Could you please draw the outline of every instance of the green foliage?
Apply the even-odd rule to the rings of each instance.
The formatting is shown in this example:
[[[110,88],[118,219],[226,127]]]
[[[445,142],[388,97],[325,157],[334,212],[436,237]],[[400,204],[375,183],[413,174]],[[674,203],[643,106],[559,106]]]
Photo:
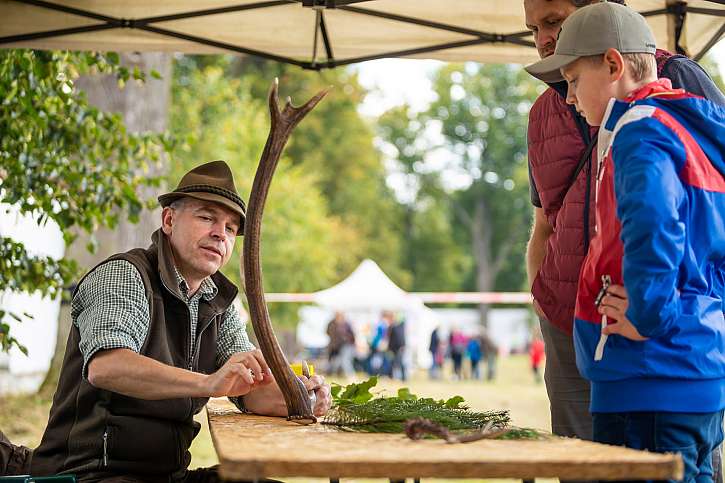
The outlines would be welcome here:
[[[353,404],[363,403],[368,401],[374,397],[374,396],[370,389],[377,385],[378,380],[377,376],[373,376],[368,379],[360,383],[352,383],[344,387],[333,382],[332,391],[333,401],[336,405]]]
[[[424,113],[414,113],[406,106],[395,108],[381,118],[380,133],[395,157],[412,195],[408,208],[407,244],[409,256],[406,265],[414,274],[414,287],[418,290],[440,290],[442,285],[449,290],[478,290],[476,270],[483,261],[475,258],[473,231],[476,222],[484,222],[484,234],[488,239],[495,290],[521,290],[525,285],[524,253],[532,209],[528,200],[527,149],[526,131],[529,109],[542,86],[530,78],[519,66],[468,64],[446,64],[434,74],[433,85],[437,98]],[[437,152],[445,162],[429,163],[429,154]],[[467,179],[468,183],[454,185],[445,178]],[[445,281],[436,287],[435,281]]]
[[[176,148],[170,182],[175,183],[185,171],[205,161],[224,159],[232,168],[239,191],[243,198],[248,198],[254,175],[269,129],[269,115],[266,98],[271,77],[263,79],[252,71],[232,77],[229,57],[185,57],[178,59],[175,70],[171,116],[171,129],[174,134],[185,141]],[[363,243],[368,241],[357,231],[357,226],[332,213],[330,200],[322,188],[323,167],[313,167],[306,163],[307,156],[304,152],[294,155],[286,149],[279,163],[265,208],[262,238],[262,261],[265,290],[275,292],[312,292],[336,282],[355,266],[364,252]],[[297,319],[295,306],[288,304],[273,304],[270,309],[275,326],[293,326]],[[305,126],[315,122],[319,109],[331,100],[326,98],[293,132],[291,140],[305,137]],[[239,283],[239,264],[233,260],[223,271],[233,280]],[[294,101],[300,103],[306,100],[311,89],[294,92]],[[257,83],[265,85],[265,93],[255,97]],[[234,249],[239,253],[242,246],[242,238]],[[282,88],[289,88],[283,79],[279,82]],[[372,142],[368,149],[373,150]]]
[[[99,226],[114,227],[121,213],[136,221],[145,203],[135,193],[140,185],[158,185],[158,180],[147,176],[147,169],[171,143],[167,137],[148,134],[129,134],[119,116],[102,112],[88,105],[84,94],[74,89],[74,80],[80,75],[98,73],[115,75],[120,83],[143,80],[143,73],[120,66],[117,54],[50,52],[23,50],[1,50],[0,58],[0,202],[15,205],[21,214],[32,216],[41,227],[49,220],[55,221],[61,229],[66,243],[71,243],[80,229],[90,234]],[[75,264],[67,259],[58,261],[29,255],[23,246],[7,238],[0,238],[0,286],[15,291],[39,292],[44,295],[55,296],[77,276]],[[4,351],[18,342],[9,335],[8,324],[0,325],[0,342]]]
[[[699,63],[710,76],[721,92],[725,92],[725,82],[722,77],[719,64],[712,53],[705,55],[703,59]]]
[[[378,383],[376,376],[359,383],[352,383],[346,386],[332,385],[333,407],[322,420],[322,424],[332,425],[344,430],[364,432],[400,433],[404,432],[406,423],[409,419],[421,417],[443,426],[451,431],[460,432],[482,429],[488,425],[504,428],[510,425],[509,412],[504,410],[480,412],[470,411],[461,396],[455,396],[447,400],[437,400],[430,398],[419,398],[407,388],[399,389],[396,397],[375,397],[371,390]],[[514,428],[500,438],[508,439],[539,438],[539,432],[523,428]]]
[[[402,211],[385,181],[387,175],[380,154],[374,145],[374,129],[358,112],[358,107],[367,92],[358,84],[357,75],[344,69],[329,70],[321,72],[305,71],[292,66],[248,58],[230,57],[225,66],[226,75],[243,79],[247,83],[251,97],[265,102],[272,78],[278,77],[280,82],[280,100],[290,97],[299,104],[322,89],[332,87],[327,96],[295,130],[286,149],[287,157],[292,164],[301,166],[306,172],[315,174],[316,185],[325,199],[330,215],[340,218],[354,239],[346,250],[350,256],[340,260],[336,269],[339,278],[350,273],[364,257],[374,258],[385,272],[402,285],[408,285],[411,275],[401,268],[402,244],[400,237]]]
[[[248,198],[253,178],[269,129],[268,90],[274,77],[280,77],[280,102],[290,95],[294,103],[301,104],[322,88],[333,86],[332,92],[295,128],[277,169],[265,209],[262,238],[262,260],[265,290],[276,292],[309,292],[323,289],[348,275],[365,256],[375,258],[396,280],[407,279],[399,264],[400,239],[397,218],[398,208],[392,195],[385,186],[385,174],[380,157],[373,144],[372,131],[357,113],[357,104],[364,94],[355,77],[341,69],[320,74],[267,62],[254,62],[226,56],[184,56],[176,60],[171,115],[171,131],[183,141],[174,153],[174,164],[169,180],[174,184],[187,169],[206,161],[223,158],[232,168],[242,198]],[[289,304],[274,304],[269,307],[275,325],[292,326],[296,321],[296,306]],[[231,262],[224,273],[238,282],[238,263]]]
[[[429,119],[440,118],[445,147],[455,154],[454,165],[472,175],[472,185],[458,194],[457,203],[470,218],[474,217],[477,203],[482,201],[493,259],[504,249],[509,253],[504,257],[510,270],[499,270],[494,285],[495,290],[519,290],[524,286],[525,266],[523,257],[530,224],[531,207],[528,199],[527,152],[526,130],[529,110],[538,93],[539,84],[518,66],[498,65],[450,64],[441,70],[433,84],[439,99],[431,105],[427,115]]]
[[[451,193],[444,189],[441,171],[428,169],[424,165],[426,154],[436,149],[425,135],[425,128],[417,114],[410,111],[409,107],[404,105],[387,111],[378,121],[378,130],[382,138],[387,141],[398,163],[398,170],[404,178],[408,199],[404,200],[405,214],[403,237],[406,244],[404,267],[413,274],[413,282],[409,289],[415,291],[462,290],[464,278],[460,276],[470,271],[473,265],[470,247],[457,239],[455,207]]]

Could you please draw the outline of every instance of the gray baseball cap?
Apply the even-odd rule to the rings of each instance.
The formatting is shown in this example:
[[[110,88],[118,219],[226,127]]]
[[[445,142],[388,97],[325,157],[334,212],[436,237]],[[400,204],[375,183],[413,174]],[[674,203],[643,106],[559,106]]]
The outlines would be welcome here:
[[[564,80],[559,70],[581,57],[603,54],[611,47],[622,53],[656,53],[656,44],[654,36],[644,17],[629,7],[611,2],[600,2],[579,9],[568,17],[562,24],[554,54],[525,68],[528,73],[545,82],[550,83]]]

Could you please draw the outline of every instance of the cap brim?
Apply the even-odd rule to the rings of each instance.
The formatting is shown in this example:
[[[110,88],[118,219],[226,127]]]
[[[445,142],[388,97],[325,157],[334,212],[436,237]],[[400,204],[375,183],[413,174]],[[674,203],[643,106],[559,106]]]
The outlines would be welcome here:
[[[244,231],[245,213],[240,206],[225,197],[213,193],[201,192],[190,192],[186,193],[176,192],[172,192],[161,195],[157,198],[162,207],[166,207],[178,199],[185,197],[189,197],[200,200],[214,202],[220,204],[236,213],[240,216],[240,224],[238,229],[237,236],[243,235]]]
[[[561,74],[560,69],[568,65],[578,59],[580,57],[576,56],[559,54],[554,54],[540,61],[525,67],[526,71],[533,76],[547,83],[553,83],[565,80]]]

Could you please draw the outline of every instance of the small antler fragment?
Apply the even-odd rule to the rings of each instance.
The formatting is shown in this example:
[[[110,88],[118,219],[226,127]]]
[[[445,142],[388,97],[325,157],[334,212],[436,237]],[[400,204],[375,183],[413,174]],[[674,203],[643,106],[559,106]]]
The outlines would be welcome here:
[[[490,422],[485,425],[481,430],[462,435],[453,434],[444,426],[422,417],[419,417],[406,420],[405,432],[410,439],[417,440],[421,439],[427,434],[443,439],[449,443],[464,443],[484,439],[494,439],[509,432],[510,428],[506,427],[500,427],[494,428],[494,423]]]

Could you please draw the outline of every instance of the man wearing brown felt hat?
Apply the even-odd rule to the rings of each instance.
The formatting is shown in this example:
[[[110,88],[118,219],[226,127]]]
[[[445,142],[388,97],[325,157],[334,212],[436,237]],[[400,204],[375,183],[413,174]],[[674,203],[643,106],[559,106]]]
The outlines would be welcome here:
[[[273,416],[288,416],[284,399],[260,351],[250,343],[239,315],[232,303],[239,291],[219,270],[230,260],[236,238],[244,233],[245,205],[235,187],[231,170],[224,161],[215,161],[201,165],[184,175],[176,189],[157,198],[162,206],[161,227],[152,236],[152,245],[112,256],[83,276],[72,298],[72,324],[67,350],[47,427],[40,446],[33,452],[29,467],[16,456],[26,453],[10,445],[14,469],[40,476],[71,472],[81,481],[163,481],[206,482],[219,480],[215,468],[188,471],[191,456],[188,450],[200,427],[192,416],[201,411],[209,397],[227,396],[244,411]],[[315,415],[323,415],[331,407],[330,389],[319,375],[302,381],[316,393]]]

